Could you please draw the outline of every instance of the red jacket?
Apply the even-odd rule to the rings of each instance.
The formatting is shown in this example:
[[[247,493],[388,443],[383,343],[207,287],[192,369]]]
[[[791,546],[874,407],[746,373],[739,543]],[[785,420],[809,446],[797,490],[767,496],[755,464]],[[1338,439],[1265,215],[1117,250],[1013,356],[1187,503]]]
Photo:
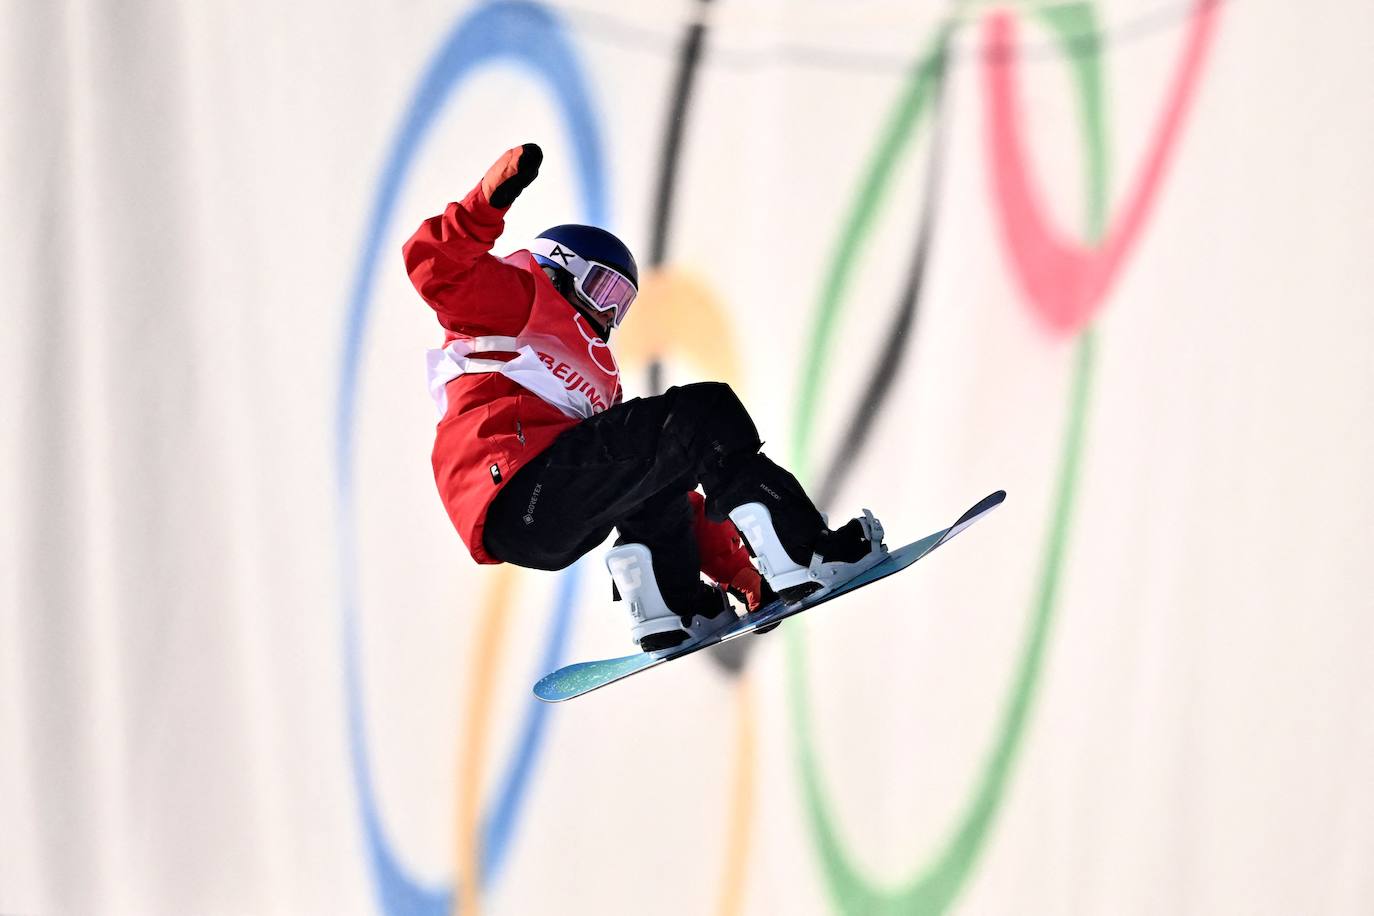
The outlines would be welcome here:
[[[442,215],[425,220],[402,249],[411,281],[446,331],[446,350],[431,353],[431,370],[436,359],[449,361],[449,371],[440,373],[435,386],[444,412],[437,426],[432,459],[438,491],[455,527],[477,563],[500,563],[484,550],[482,535],[486,511],[493,498],[516,471],[582,418],[621,401],[618,370],[607,346],[593,336],[580,315],[561,296],[526,250],[499,259],[489,253],[504,228],[504,211],[492,207],[480,183],[460,202],[450,204]],[[705,519],[700,494],[693,494],[703,572],[719,583],[729,584],[736,572],[752,565],[732,523],[716,524]],[[530,344],[547,372],[515,371],[519,344]],[[482,364],[483,369],[456,369],[467,360]]]

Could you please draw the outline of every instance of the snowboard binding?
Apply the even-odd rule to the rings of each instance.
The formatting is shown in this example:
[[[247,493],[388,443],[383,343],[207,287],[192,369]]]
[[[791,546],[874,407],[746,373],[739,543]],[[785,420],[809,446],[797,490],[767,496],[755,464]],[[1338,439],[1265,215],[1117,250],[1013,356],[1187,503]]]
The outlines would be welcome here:
[[[641,544],[625,544],[613,548],[607,555],[606,562],[619,598],[626,603],[632,620],[631,639],[641,650],[655,657],[684,648],[691,643],[702,641],[735,624],[738,620],[724,591],[698,581],[698,589],[681,601],[679,610],[671,609],[659,589],[648,547]]]
[[[777,532],[769,509],[759,501],[740,505],[729,514],[755,558],[761,574],[779,597],[790,603],[827,591],[881,562],[890,553],[883,542],[884,532],[882,525],[868,509],[837,530],[823,529],[813,546],[809,563],[799,563],[784,545]]]

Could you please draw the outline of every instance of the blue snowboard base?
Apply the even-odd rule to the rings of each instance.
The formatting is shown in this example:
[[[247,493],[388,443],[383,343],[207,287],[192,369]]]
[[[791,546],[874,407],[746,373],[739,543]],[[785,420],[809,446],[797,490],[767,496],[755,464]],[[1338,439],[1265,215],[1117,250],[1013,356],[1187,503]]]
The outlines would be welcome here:
[[[658,657],[641,652],[618,658],[576,663],[563,667],[541,678],[534,687],[535,696],[547,702],[559,702],[571,699],[658,665],[747,634],[890,576],[908,567],[950,539],[1004,501],[1006,491],[999,490],[984,498],[966,512],[951,526],[891,552],[887,558],[826,593],[813,599],[805,598],[790,604],[780,598],[740,618],[738,622],[717,634]]]

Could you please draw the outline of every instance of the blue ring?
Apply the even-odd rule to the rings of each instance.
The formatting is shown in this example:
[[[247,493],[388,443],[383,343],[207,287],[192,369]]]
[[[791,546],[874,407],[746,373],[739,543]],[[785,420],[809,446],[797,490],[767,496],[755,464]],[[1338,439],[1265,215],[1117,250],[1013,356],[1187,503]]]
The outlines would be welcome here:
[[[523,0],[483,3],[455,25],[423,75],[395,138],[377,189],[348,307],[336,421],[336,455],[340,519],[338,531],[344,635],[345,685],[350,757],[371,868],[381,909],[392,916],[446,916],[453,911],[454,890],[426,887],[407,874],[390,847],[382,825],[367,755],[360,675],[353,492],[353,426],[360,354],[365,336],[378,257],[401,187],[444,102],[475,69],[494,62],[521,63],[546,82],[557,102],[575,150],[584,208],[589,223],[605,225],[607,208],[602,148],[595,114],[579,64],[561,22],[541,5]],[[483,826],[481,884],[490,886],[503,863],[544,732],[547,705],[531,700],[517,748]],[[539,674],[557,667],[566,641],[580,570],[575,566],[562,576]]]

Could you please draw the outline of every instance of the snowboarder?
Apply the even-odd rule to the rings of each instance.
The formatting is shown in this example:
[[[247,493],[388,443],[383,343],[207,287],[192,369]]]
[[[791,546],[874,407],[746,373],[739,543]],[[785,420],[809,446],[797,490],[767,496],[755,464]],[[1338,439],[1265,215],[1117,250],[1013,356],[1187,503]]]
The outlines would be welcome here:
[[[711,381],[670,388],[660,395],[623,401],[618,369],[608,343],[636,297],[639,273],[631,252],[612,233],[587,225],[559,225],[540,234],[528,248],[498,259],[489,252],[504,229],[504,212],[537,175],[543,151],[529,142],[504,153],[466,197],[423,223],[402,249],[409,278],[445,328],[445,347],[428,353],[429,388],[440,414],[432,457],[436,483],[450,518],[476,561],[550,570],[566,568],[618,529],[616,545],[607,558],[615,593],[630,607],[632,640],[645,652],[660,652],[712,634],[735,622],[727,590],[754,609],[777,593],[790,598],[841,580],[884,557],[881,528],[868,512],[832,532],[795,477],[766,457],[754,423],[729,385]]]

